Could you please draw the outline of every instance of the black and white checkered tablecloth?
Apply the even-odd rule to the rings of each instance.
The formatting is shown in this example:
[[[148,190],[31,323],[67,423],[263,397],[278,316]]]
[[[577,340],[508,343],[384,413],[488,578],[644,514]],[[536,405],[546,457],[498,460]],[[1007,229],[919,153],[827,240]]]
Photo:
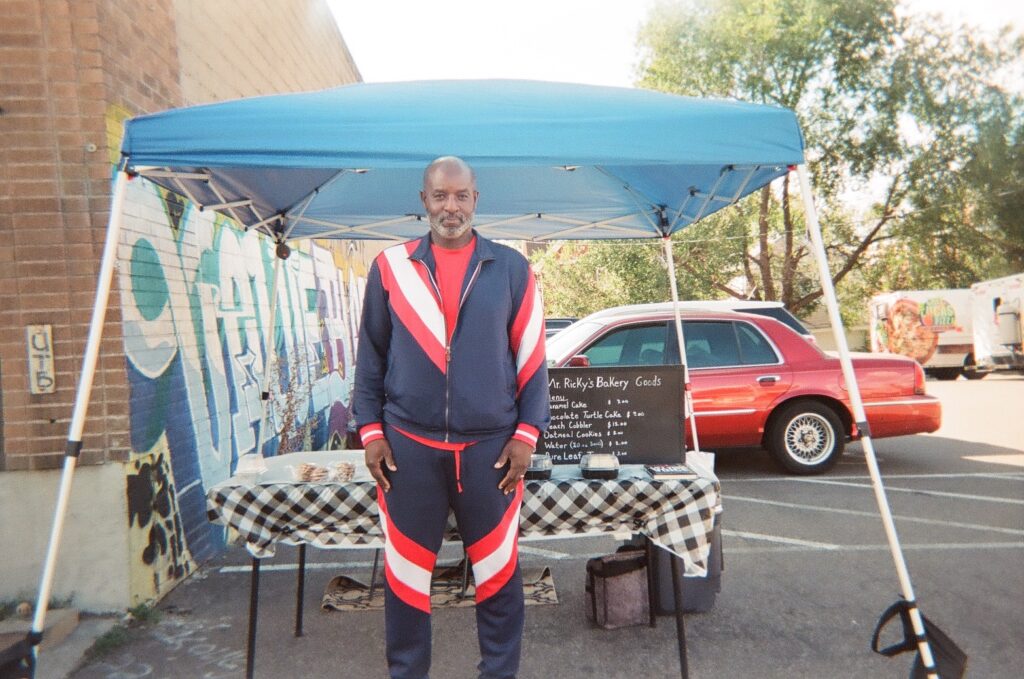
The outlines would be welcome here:
[[[544,481],[526,481],[520,524],[521,536],[574,536],[629,531],[648,535],[654,542],[682,556],[687,575],[705,575],[718,493],[717,481],[709,479],[655,481],[639,467],[624,466],[615,481],[557,477]],[[373,481],[359,480],[346,483],[274,483],[241,485],[232,479],[212,487],[207,494],[208,517],[212,522],[233,528],[255,558],[273,556],[276,543],[307,544],[322,548],[338,548],[382,545],[383,535],[378,523],[377,488]]]

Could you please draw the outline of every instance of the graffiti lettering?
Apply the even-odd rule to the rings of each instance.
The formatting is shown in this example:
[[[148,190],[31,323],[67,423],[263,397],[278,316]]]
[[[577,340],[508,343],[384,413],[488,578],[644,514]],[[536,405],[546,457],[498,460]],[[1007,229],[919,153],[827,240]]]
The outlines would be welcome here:
[[[149,599],[188,571],[192,559],[206,559],[223,547],[223,533],[207,523],[205,489],[229,477],[239,456],[258,448],[256,437],[264,407],[261,395],[264,372],[273,352],[278,356],[270,371],[272,396],[263,440],[263,454],[274,455],[287,437],[294,444],[320,448],[343,441],[348,427],[357,322],[366,269],[362,247],[351,246],[344,257],[314,244],[281,262],[275,326],[269,327],[274,261],[273,244],[254,233],[246,234],[223,217],[208,211],[202,212],[145,182],[130,183],[119,257],[123,328],[130,397],[129,420],[132,450],[138,462],[127,483],[132,530],[145,532],[132,539],[142,564],[154,569],[156,590],[135,593]],[[153,513],[152,503],[159,501],[171,514]]]

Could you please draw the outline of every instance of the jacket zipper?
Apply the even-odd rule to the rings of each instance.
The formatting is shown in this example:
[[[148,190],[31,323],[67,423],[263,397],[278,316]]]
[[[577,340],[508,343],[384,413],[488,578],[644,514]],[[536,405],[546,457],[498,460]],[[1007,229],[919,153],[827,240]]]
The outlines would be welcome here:
[[[449,442],[450,433],[449,428],[450,404],[450,370],[451,350],[448,329],[446,324],[445,332],[445,443]],[[477,278],[484,260],[480,260],[477,264],[464,292],[459,301],[459,311],[456,315],[456,320],[467,297]],[[424,265],[434,290],[443,316],[443,308],[441,304],[441,293],[432,271]],[[454,337],[454,327],[450,335]]]
[[[451,434],[449,430],[449,417],[451,412],[452,400],[450,371],[452,364],[452,347],[447,330],[447,322],[445,318],[444,335],[444,442],[447,443]],[[462,305],[466,303],[466,299],[472,289],[484,260],[480,259],[476,264],[465,291],[459,301],[459,313],[456,313],[456,324],[458,325],[459,314],[462,310]],[[427,277],[434,289],[434,293],[437,297],[437,306],[441,311],[441,315],[444,316],[444,309],[441,302],[441,290],[434,278],[434,272],[420,259],[420,263],[427,271]],[[455,337],[455,328],[452,328],[452,337]]]
[[[451,353],[448,338],[447,327],[446,329],[446,394],[445,417],[445,441],[448,442],[449,436],[449,408],[450,404],[449,399],[450,373],[449,368]],[[474,271],[459,302],[458,310],[456,316],[456,326],[464,303],[482,267],[483,260],[478,262]],[[451,335],[453,338],[455,329],[453,326]]]

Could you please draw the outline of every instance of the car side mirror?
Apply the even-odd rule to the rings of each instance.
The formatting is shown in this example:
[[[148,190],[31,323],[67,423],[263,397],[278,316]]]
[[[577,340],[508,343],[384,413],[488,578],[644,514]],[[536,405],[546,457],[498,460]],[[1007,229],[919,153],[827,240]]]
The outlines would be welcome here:
[[[567,364],[567,367],[590,367],[591,364],[589,358],[585,355],[579,354],[581,355],[576,355],[570,358]]]

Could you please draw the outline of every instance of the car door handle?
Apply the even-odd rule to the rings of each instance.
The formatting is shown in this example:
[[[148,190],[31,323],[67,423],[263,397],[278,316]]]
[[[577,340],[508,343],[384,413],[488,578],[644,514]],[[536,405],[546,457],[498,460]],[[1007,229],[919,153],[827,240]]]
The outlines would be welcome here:
[[[768,385],[776,383],[780,381],[781,377],[778,375],[763,375],[756,378],[758,383],[762,385]]]

